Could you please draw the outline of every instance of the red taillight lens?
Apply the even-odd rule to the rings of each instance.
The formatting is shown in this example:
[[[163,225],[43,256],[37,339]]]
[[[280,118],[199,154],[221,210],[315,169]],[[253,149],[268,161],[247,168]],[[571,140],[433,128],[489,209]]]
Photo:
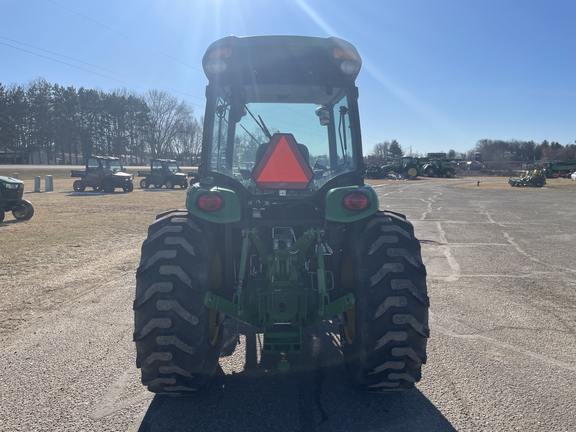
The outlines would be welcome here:
[[[211,59],[217,59],[228,58],[231,56],[232,52],[232,48],[230,47],[220,47],[210,52],[208,57]]]
[[[222,208],[224,204],[224,200],[220,195],[213,193],[208,193],[200,196],[197,201],[197,204],[199,208],[205,211],[214,211],[218,210]]]
[[[334,53],[334,58],[339,59],[357,60],[357,58],[354,52],[340,48],[336,47],[338,48],[334,48],[333,55]]]
[[[366,209],[370,205],[370,201],[368,197],[361,193],[349,193],[343,197],[342,202],[343,206],[347,209],[353,211],[360,211]]]

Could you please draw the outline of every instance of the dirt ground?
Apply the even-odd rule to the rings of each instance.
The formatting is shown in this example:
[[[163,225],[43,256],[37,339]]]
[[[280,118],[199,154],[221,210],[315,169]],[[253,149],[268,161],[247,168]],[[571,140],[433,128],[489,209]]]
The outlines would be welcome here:
[[[173,190],[157,189],[142,190],[136,187],[132,193],[123,193],[119,189],[111,195],[91,192],[77,193],[72,190],[73,179],[69,175],[69,167],[0,166],[0,175],[12,176],[16,171],[25,184],[25,198],[34,204],[35,214],[29,222],[17,222],[9,212],[0,228],[0,340],[4,340],[20,326],[42,315],[43,311],[52,310],[98,290],[99,286],[129,272],[134,273],[138,265],[141,245],[146,236],[148,227],[158,213],[171,209],[184,208],[186,191],[177,188]],[[417,179],[409,182],[450,182],[457,188],[507,189],[512,193],[533,193],[537,188],[510,188],[507,178],[466,177],[453,179]],[[565,189],[568,193],[576,191],[576,183],[568,179],[550,179],[544,189]],[[45,175],[53,175],[54,192],[34,192],[34,177],[41,176],[41,191],[45,190]],[[370,183],[379,185],[396,182],[392,180],[371,180]],[[140,167],[129,167],[128,172],[135,174]],[[140,180],[136,176],[135,186]]]
[[[133,193],[124,193],[118,188],[114,194],[103,194],[91,192],[77,193],[72,190],[73,179],[69,177],[69,170],[63,173],[54,171],[54,191],[34,193],[34,175],[42,175],[41,190],[45,189],[44,170],[25,170],[20,167],[19,178],[25,181],[24,197],[34,205],[35,213],[31,220],[24,222],[17,222],[9,211],[0,227],[0,340],[5,340],[15,329],[46,311],[55,309],[95,290],[102,284],[128,272],[134,273],[138,264],[141,244],[146,237],[148,225],[154,221],[156,214],[171,209],[185,207],[186,190],[178,189],[171,190],[157,189],[142,190],[136,187]],[[11,171],[0,169],[0,175],[12,175]]]

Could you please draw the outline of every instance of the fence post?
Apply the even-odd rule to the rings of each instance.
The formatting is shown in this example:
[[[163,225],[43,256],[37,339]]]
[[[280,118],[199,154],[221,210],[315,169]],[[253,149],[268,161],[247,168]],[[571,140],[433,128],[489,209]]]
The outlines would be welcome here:
[[[13,176],[12,177],[16,179],[18,179],[18,173],[13,173]]]
[[[35,176],[34,187],[34,192],[40,192],[41,184],[41,177],[39,176]]]

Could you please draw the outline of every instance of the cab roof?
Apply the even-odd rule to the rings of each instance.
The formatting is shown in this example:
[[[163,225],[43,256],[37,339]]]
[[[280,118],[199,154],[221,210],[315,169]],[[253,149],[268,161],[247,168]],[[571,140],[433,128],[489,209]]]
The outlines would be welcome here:
[[[310,83],[331,83],[338,86],[338,82],[354,82],[362,63],[360,55],[354,46],[345,40],[334,37],[323,38],[304,36],[267,35],[242,37],[230,36],[214,42],[208,48],[203,58],[203,65],[206,76],[211,82],[216,81],[226,85],[239,84],[275,82],[283,81],[287,83],[305,82]],[[346,60],[358,62],[358,71],[352,75],[343,73],[339,65]],[[223,61],[227,67],[220,73],[214,73],[207,68],[208,63],[215,58]]]

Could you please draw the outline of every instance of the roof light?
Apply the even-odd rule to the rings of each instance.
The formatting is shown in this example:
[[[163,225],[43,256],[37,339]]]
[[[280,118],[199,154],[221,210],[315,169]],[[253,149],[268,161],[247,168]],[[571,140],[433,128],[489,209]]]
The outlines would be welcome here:
[[[343,73],[347,75],[355,75],[359,73],[360,69],[360,64],[355,60],[345,60],[341,63],[340,67]]]
[[[353,211],[361,211],[365,209],[370,206],[370,201],[368,197],[364,194],[356,192],[352,192],[345,195],[342,199],[342,205],[347,209]]]
[[[202,210],[210,212],[219,210],[223,207],[224,203],[223,197],[218,194],[214,193],[206,193],[197,198],[197,206]]]
[[[224,61],[218,58],[215,59],[209,59],[206,63],[205,68],[206,66],[207,71],[213,74],[220,74],[226,69],[227,65]]]

